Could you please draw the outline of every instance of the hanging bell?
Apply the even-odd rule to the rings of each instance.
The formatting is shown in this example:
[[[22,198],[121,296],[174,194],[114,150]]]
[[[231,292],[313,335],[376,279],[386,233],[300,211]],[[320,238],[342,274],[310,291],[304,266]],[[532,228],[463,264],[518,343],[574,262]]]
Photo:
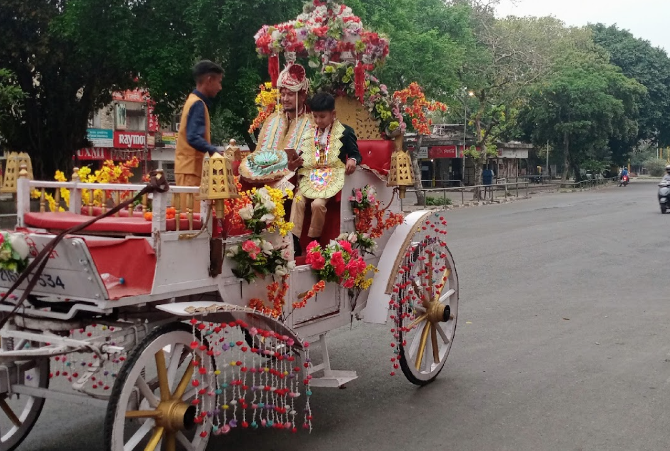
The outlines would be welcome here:
[[[413,171],[411,159],[408,153],[403,150],[396,150],[391,157],[391,162],[388,177],[387,186],[397,186],[399,189],[399,196],[401,199],[405,199],[406,188],[414,185],[413,176]]]

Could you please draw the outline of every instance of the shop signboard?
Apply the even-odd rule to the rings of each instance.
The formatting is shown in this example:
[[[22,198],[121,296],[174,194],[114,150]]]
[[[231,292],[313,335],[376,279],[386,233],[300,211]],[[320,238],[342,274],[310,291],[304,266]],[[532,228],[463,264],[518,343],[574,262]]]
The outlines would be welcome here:
[[[118,131],[114,131],[114,148],[130,148],[137,149],[145,147],[146,137],[145,132]]]
[[[176,148],[176,144],[177,134],[173,132],[167,132],[162,134],[162,138],[163,146],[167,148]]]
[[[457,146],[453,145],[447,146],[433,146],[429,147],[428,152],[428,158],[434,159],[437,158],[461,158],[463,153],[462,151],[458,152]]]
[[[428,147],[427,147],[421,146],[423,147],[420,147],[418,152],[417,153],[417,158],[422,159],[424,159],[428,158]]]
[[[528,149],[506,149],[504,150],[498,149],[498,157],[505,159],[528,159]]]
[[[87,139],[92,143],[95,148],[109,148],[114,147],[114,135],[113,130],[109,129],[104,129],[89,128],[87,131]]]
[[[76,158],[81,161],[94,160],[106,160],[111,159],[111,150],[107,148],[97,147],[89,148],[78,149],[76,152]]]

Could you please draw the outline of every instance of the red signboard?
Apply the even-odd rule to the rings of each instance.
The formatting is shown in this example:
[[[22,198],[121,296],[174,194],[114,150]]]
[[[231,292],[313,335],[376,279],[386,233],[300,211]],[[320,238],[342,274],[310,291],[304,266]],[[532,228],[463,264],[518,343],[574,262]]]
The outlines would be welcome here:
[[[148,131],[150,132],[154,132],[158,131],[159,127],[158,119],[156,115],[154,113],[154,106],[151,104],[149,104],[148,109]]]
[[[94,148],[84,148],[76,151],[76,158],[80,161],[101,161],[105,160],[122,161],[127,161],[134,157],[138,157],[141,160],[145,159],[142,151],[134,150],[118,149],[102,148],[96,147]],[[151,154],[149,150],[147,154],[147,159],[151,160]]]
[[[461,158],[463,154],[462,150],[459,152],[457,152],[457,146],[452,145],[450,146],[433,146],[429,147],[428,152],[428,158]]]
[[[106,148],[95,147],[93,148],[86,148],[80,149],[76,151],[76,155],[77,159],[82,160],[104,160],[111,159],[111,153],[110,149]]]
[[[145,147],[146,136],[145,132],[119,131],[114,131],[114,147],[124,149],[137,149]]]
[[[137,89],[133,90],[128,90],[121,92],[113,92],[113,99],[116,100],[126,101],[133,102],[142,102],[146,101],[149,97],[148,91],[141,89]]]

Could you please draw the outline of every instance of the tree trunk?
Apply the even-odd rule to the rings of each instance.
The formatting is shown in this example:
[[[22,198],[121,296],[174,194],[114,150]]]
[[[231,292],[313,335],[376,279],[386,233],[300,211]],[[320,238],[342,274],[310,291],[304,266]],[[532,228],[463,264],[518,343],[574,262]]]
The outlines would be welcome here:
[[[479,187],[483,183],[482,176],[482,168],[486,162],[487,158],[486,151],[486,145],[484,141],[479,143],[480,149],[480,157],[472,159],[474,163],[475,179],[475,186],[473,189],[473,201],[478,201],[482,200],[482,195],[481,190]],[[481,121],[479,115],[475,118],[476,134],[478,140],[481,135]],[[474,141],[477,143],[477,140]]]
[[[425,197],[424,192],[420,191],[423,187],[421,182],[422,174],[417,155],[422,145],[423,135],[418,135],[417,142],[415,150],[410,153],[414,175],[414,187],[417,191],[416,192],[417,201],[416,205],[425,205]]]
[[[569,137],[568,132],[564,132],[564,144],[563,155],[564,159],[563,164],[563,168],[562,183],[565,183],[567,181],[569,169]]]

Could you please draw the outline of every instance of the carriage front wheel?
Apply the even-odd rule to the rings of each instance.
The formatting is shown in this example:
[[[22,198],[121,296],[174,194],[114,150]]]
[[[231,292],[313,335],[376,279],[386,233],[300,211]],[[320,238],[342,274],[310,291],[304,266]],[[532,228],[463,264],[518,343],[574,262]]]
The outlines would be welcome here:
[[[176,451],[178,443],[180,449],[199,451],[205,450],[210,434],[208,421],[198,421],[200,413],[214,410],[214,397],[201,394],[203,390],[212,392],[214,388],[204,383],[196,387],[192,385],[193,374],[195,369],[194,358],[211,374],[214,369],[213,357],[207,357],[203,351],[190,348],[194,339],[190,327],[182,323],[172,323],[156,329],[131,351],[119,372],[112,391],[105,421],[105,447],[106,451],[155,450]]]
[[[446,245],[436,238],[426,237],[424,239],[411,243],[402,260],[402,268],[397,277],[396,284],[398,288],[396,308],[398,347],[398,361],[403,373],[410,382],[419,385],[426,385],[435,379],[444,366],[450,351],[455,335],[458,313],[459,288],[456,270],[452,256]]]

